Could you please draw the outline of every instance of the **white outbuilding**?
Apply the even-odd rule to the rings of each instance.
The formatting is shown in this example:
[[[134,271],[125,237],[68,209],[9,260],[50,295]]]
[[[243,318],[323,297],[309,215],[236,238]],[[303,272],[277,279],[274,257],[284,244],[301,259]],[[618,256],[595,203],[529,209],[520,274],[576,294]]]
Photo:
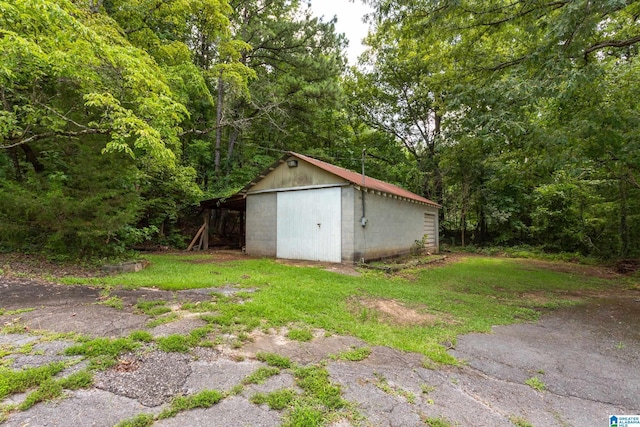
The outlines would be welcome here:
[[[247,254],[290,259],[335,262],[352,262],[365,261],[406,254],[418,245],[436,253],[439,246],[438,204],[423,197],[391,184],[297,153],[288,152],[231,199],[236,206],[244,198],[244,245]],[[211,201],[205,201],[202,206],[212,206]]]

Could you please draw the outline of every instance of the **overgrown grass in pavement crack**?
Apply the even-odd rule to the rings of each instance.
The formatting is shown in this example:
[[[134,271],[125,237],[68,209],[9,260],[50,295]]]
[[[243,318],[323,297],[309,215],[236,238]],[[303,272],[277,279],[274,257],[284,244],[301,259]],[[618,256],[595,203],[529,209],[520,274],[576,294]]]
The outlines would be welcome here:
[[[371,353],[371,348],[367,347],[361,347],[357,348],[353,347],[349,350],[347,350],[335,355],[329,357],[334,360],[357,361],[361,361],[369,357]]]
[[[135,308],[139,311],[151,317],[155,317],[171,312],[171,308],[167,307],[165,301],[158,300],[148,301],[144,300],[136,302]]]
[[[541,392],[546,390],[546,384],[536,376],[535,376],[525,381],[525,384],[536,390]]]
[[[268,364],[268,368],[260,368],[243,380],[244,384],[258,383],[258,381],[277,373],[282,369],[293,374],[297,386],[302,390],[301,395],[289,388],[278,390],[268,393],[254,393],[249,400],[256,404],[267,404],[271,410],[286,410],[284,427],[310,427],[322,425],[329,421],[344,418],[355,420],[360,416],[350,404],[342,398],[340,387],[331,383],[328,372],[323,364],[304,366],[296,366],[287,358],[274,353],[258,352],[255,358]]]
[[[65,369],[68,364],[61,362],[55,362],[44,366],[17,370],[0,368],[0,400],[12,394],[19,393],[31,390],[20,404],[10,409],[25,410],[30,408],[35,404],[39,402],[51,400],[61,396],[64,390],[75,390],[81,388],[88,388],[93,382],[93,377],[90,372],[83,370],[62,378],[56,379],[53,377]]]
[[[175,397],[171,402],[170,407],[164,410],[158,415],[158,419],[173,417],[179,412],[196,408],[208,408],[217,403],[225,397],[224,393],[216,390],[205,390],[192,395]]]
[[[261,384],[265,382],[269,378],[280,373],[280,369],[275,367],[260,367],[249,375],[243,379],[242,384],[246,385],[251,384]]]
[[[453,425],[450,421],[443,417],[424,417],[423,420],[426,426],[429,427],[452,427]]]
[[[56,362],[43,366],[30,368],[19,370],[12,370],[4,368],[0,368],[0,400],[12,394],[27,391],[28,389],[36,387],[48,380],[63,370],[66,365],[62,362]]]
[[[374,375],[376,378],[374,385],[381,390],[390,395],[402,397],[406,399],[408,403],[414,404],[416,400],[415,394],[409,391],[405,390],[400,387],[389,384],[387,379],[383,376],[374,372]]]

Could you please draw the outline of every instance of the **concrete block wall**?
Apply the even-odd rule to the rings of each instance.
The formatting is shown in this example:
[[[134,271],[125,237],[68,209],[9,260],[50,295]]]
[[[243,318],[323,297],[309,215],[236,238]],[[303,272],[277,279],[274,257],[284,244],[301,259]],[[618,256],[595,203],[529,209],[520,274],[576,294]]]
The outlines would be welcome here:
[[[355,196],[355,209],[357,221],[354,229],[356,242],[355,249],[355,260],[363,259],[368,260],[409,253],[416,240],[420,240],[424,234],[424,211],[433,211],[437,213],[436,209],[422,204],[405,201],[388,195],[365,192],[365,215],[368,221],[366,227],[361,227],[360,220],[362,213],[362,192],[356,189]]]
[[[246,233],[246,253],[255,256],[264,256],[275,257],[277,252],[276,241],[277,243],[277,228],[276,224],[277,204],[277,193],[264,193],[262,194],[251,194],[247,196]]]

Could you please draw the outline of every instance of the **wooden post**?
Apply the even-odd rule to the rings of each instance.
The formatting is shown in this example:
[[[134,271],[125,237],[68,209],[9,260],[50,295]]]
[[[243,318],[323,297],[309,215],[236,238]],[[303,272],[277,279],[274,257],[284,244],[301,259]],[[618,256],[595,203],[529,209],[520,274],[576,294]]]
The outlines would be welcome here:
[[[195,244],[195,243],[200,236],[201,238],[201,235],[205,227],[204,223],[200,228],[191,242],[187,249],[187,251],[191,251]]]
[[[211,211],[208,207],[203,214],[205,214],[204,223],[203,239],[202,242],[203,242],[202,247],[203,250],[208,250],[209,246],[209,225],[210,221]]]

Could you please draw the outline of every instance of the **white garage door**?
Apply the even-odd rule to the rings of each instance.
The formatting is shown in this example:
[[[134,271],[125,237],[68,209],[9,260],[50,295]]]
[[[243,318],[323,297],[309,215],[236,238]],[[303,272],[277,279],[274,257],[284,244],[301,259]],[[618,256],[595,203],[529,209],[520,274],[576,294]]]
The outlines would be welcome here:
[[[277,257],[280,258],[335,262],[341,262],[341,189],[337,187],[320,189],[283,192],[277,193]]]

